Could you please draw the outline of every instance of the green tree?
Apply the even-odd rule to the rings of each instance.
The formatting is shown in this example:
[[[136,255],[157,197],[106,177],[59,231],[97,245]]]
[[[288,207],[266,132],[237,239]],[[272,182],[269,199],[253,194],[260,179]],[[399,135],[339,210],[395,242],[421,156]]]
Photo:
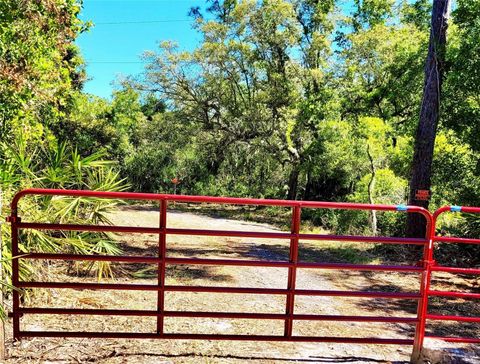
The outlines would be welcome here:
[[[83,62],[73,42],[78,34],[85,29],[85,24],[78,19],[81,4],[75,0],[49,1],[27,1],[5,0],[0,3],[0,139],[13,141],[20,133],[24,139],[36,143],[49,134],[49,127],[65,116],[68,112],[72,93],[81,88],[84,79]]]
[[[201,131],[193,124],[180,122],[175,113],[154,113],[149,123],[141,125],[137,136],[138,144],[125,159],[125,164],[122,170],[123,174],[129,181],[135,191],[172,193],[172,179],[176,178],[180,181],[179,192],[192,192],[194,184],[205,176],[205,172],[197,165],[198,161],[203,159],[205,152],[200,149],[196,138],[201,138]]]
[[[374,25],[384,24],[388,19],[392,17],[393,13],[393,5],[395,4],[395,0],[354,0],[355,10],[353,17],[353,23],[354,29],[358,31],[363,28],[368,28],[376,26]]]
[[[388,126],[381,119],[375,118],[361,118],[359,127],[360,139],[364,144],[369,163],[369,178],[367,188],[368,204],[376,204],[374,196],[376,192],[378,169],[384,167],[386,158],[386,152],[388,149],[387,140],[386,136],[389,130]],[[370,221],[373,235],[377,235],[377,215],[375,209],[370,212],[371,217]]]
[[[120,136],[114,124],[111,119],[112,111],[112,105],[106,100],[95,96],[82,93],[78,93],[73,97],[69,114],[51,128],[58,140],[65,141],[74,146],[82,156],[87,156],[101,150],[107,151],[110,156],[115,155],[118,149],[120,142]]]
[[[127,187],[113,168],[113,163],[102,159],[103,153],[98,153],[83,157],[66,145],[61,143],[42,147],[34,147],[20,139],[12,144],[1,143],[0,148],[3,158],[0,159],[0,187],[4,192],[4,201],[11,201],[15,192],[27,188],[85,189],[107,191],[122,191]],[[42,197],[34,199],[25,199],[20,207],[22,216],[28,220],[55,223],[84,223],[88,221],[93,224],[109,223],[107,213],[116,205],[118,201],[83,198]],[[120,250],[111,234],[86,232],[78,233],[28,230],[22,232],[20,243],[20,251],[63,252],[86,254],[93,252],[101,254],[118,254]],[[98,262],[83,267],[89,271],[94,270],[99,279],[113,274],[108,263]],[[29,280],[29,276],[42,274],[42,270],[35,267],[23,259],[20,268],[22,278]],[[12,257],[10,231],[5,225],[2,234],[4,239],[3,256],[8,259]],[[8,279],[11,275],[11,262],[7,261],[2,265]]]
[[[423,68],[423,58],[427,41],[427,33],[411,24],[389,25],[379,24],[367,29],[356,31],[347,36],[348,43],[341,52],[342,57],[339,68],[343,69],[341,76],[337,81],[342,94],[343,110],[345,117],[353,119],[363,115],[377,116],[396,128],[397,134],[411,133],[414,128],[414,120],[418,113],[422,87],[421,76]]]
[[[333,9],[333,3],[270,0],[262,2],[247,1],[237,2],[213,2],[210,10],[215,20],[206,21],[196,10],[196,27],[203,36],[203,43],[193,52],[180,52],[170,43],[163,43],[160,53],[146,54],[148,62],[144,89],[159,91],[181,119],[187,119],[196,123],[216,140],[217,147],[210,149],[213,153],[212,163],[209,163],[209,174],[216,175],[232,156],[247,151],[251,155],[265,155],[288,175],[279,185],[286,185],[286,198],[293,199],[297,197],[299,176],[306,159],[305,152],[313,141],[319,120],[330,116],[331,101],[335,93],[327,87],[331,80],[327,71],[330,48],[328,36],[333,27],[328,15]],[[303,100],[303,92],[308,93],[308,101]],[[257,168],[264,172],[273,168]]]
[[[480,36],[480,0],[459,0],[453,14],[453,26],[451,30],[447,52],[447,64],[448,70],[445,81],[445,97],[443,98],[442,113],[443,124],[448,127],[454,129],[462,139],[469,143],[476,151],[480,151],[480,101],[479,97],[480,91],[479,77],[480,61],[480,46],[478,40]]]

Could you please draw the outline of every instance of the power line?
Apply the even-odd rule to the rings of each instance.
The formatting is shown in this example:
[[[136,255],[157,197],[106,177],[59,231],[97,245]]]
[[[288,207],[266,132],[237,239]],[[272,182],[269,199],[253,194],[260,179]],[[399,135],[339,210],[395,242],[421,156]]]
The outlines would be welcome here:
[[[134,24],[149,24],[164,23],[185,22],[190,22],[193,20],[191,19],[166,19],[164,20],[150,20],[130,21],[125,21],[105,22],[93,22],[94,25],[115,25]]]
[[[145,64],[145,62],[137,61],[92,61],[86,60],[85,62],[88,64]]]

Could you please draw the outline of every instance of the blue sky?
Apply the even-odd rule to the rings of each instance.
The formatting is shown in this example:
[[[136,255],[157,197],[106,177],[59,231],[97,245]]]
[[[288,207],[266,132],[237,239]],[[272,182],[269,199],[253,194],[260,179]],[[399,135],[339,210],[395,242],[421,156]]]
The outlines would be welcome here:
[[[191,21],[187,15],[189,10],[193,6],[201,6],[205,4],[205,0],[84,0],[84,6],[81,16],[82,20],[90,20],[96,25],[90,31],[81,35],[77,41],[87,65],[87,72],[89,79],[83,91],[107,98],[111,95],[113,81],[122,75],[139,74],[143,68],[140,57],[145,50],[156,50],[158,42],[164,40],[176,41],[182,49],[193,49],[200,39],[199,35],[191,28]]]
[[[139,74],[143,69],[143,64],[140,57],[145,50],[157,50],[159,41],[170,40],[177,42],[181,49],[191,50],[200,42],[200,35],[191,27],[192,21],[187,15],[191,7],[198,6],[205,8],[206,0],[84,0],[81,19],[93,21],[94,26],[87,32],[80,35],[77,41],[87,65],[87,74],[89,79],[85,85],[84,91],[101,97],[110,98],[113,88],[112,83],[120,77]],[[340,7],[347,11],[351,10],[352,0],[339,0]]]

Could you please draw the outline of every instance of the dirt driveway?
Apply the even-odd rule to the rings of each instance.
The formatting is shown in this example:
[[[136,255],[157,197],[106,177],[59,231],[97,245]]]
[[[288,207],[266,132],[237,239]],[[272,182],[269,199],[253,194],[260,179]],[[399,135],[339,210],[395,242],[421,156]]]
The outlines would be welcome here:
[[[10,362],[33,363],[83,363],[87,362],[108,363],[238,363],[247,361],[253,363],[305,362],[320,363],[407,363],[411,350],[410,346],[333,344],[323,343],[289,343],[176,340],[56,339],[36,338],[9,345]],[[185,257],[286,260],[289,242],[275,239],[198,237],[177,235],[167,237],[168,256]],[[180,265],[167,268],[166,284],[245,287],[287,288],[287,268],[194,266]],[[298,270],[297,287],[301,289],[338,290],[370,290],[415,292],[419,286],[417,274],[404,274],[310,270]],[[26,306],[46,307],[132,309],[156,310],[156,292],[52,289],[40,291]],[[284,313],[285,296],[168,292],[166,296],[165,309],[184,311],[218,311],[264,313]],[[304,314],[388,316],[415,317],[416,302],[409,301],[380,299],[352,299],[336,297],[296,297],[295,313]],[[76,316],[26,315],[22,320],[22,329],[40,330],[155,332],[156,322],[154,317],[112,317],[92,316],[82,319]],[[283,334],[283,321],[274,320],[165,318],[165,332],[276,335]],[[407,324],[296,321],[294,325],[294,335],[399,338],[411,338],[414,324]],[[271,225],[200,215],[188,212],[170,211],[168,215],[168,227],[231,230],[280,231]],[[116,237],[126,255],[154,256],[158,255],[158,236],[145,234],[124,234]],[[117,225],[147,226],[158,227],[159,215],[155,209],[135,207],[123,207],[110,217]],[[120,264],[115,267],[117,274],[114,282],[127,283],[157,284],[156,266],[145,264]],[[311,260],[316,257],[325,261],[343,259],[338,249],[352,249],[353,245],[345,243],[339,248],[327,243],[302,241],[299,257]],[[54,281],[96,282],[93,277],[80,278],[66,273],[58,263],[52,262],[49,268],[55,275]]]

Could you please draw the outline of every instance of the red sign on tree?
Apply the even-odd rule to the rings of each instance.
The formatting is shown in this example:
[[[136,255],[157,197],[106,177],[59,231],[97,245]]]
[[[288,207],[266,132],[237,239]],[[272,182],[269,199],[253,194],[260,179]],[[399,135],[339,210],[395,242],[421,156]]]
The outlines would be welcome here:
[[[422,201],[426,201],[430,199],[430,191],[428,190],[416,190],[415,197],[416,200]]]

